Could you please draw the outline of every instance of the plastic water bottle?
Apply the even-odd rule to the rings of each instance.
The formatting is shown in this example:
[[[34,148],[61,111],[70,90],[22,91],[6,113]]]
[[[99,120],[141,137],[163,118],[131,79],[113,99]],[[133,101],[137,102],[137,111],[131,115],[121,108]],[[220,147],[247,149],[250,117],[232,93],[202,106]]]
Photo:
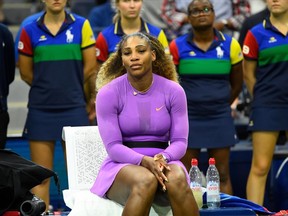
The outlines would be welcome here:
[[[215,165],[215,160],[214,158],[210,158],[209,161],[209,166],[206,175],[207,185],[207,189],[206,193],[207,197],[207,204],[208,208],[216,208],[220,207],[220,180],[219,173]]]
[[[193,194],[198,206],[198,208],[202,208],[203,204],[202,193],[202,177],[201,172],[198,167],[198,163],[197,159],[193,158],[192,157],[191,164],[191,168],[189,172],[190,180],[190,187],[193,193]]]

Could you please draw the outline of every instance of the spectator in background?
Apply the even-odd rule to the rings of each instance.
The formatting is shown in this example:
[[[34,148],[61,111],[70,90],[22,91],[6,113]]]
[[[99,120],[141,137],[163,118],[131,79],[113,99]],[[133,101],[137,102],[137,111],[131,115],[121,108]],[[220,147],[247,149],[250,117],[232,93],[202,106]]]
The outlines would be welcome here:
[[[216,22],[214,23],[214,27],[219,30],[229,34],[234,37],[238,38],[238,34],[234,35],[235,32],[239,32],[245,19],[250,16],[251,12],[250,8],[250,4],[248,0],[229,0],[231,5],[230,8],[232,8],[232,12],[231,16],[225,17],[220,15],[223,14],[227,13],[225,8],[230,3],[226,0],[225,0],[226,2],[222,0],[222,4],[220,4],[219,0],[212,0],[212,2],[215,8],[216,18]],[[216,17],[219,16],[218,18]]]
[[[5,25],[10,25],[13,23],[9,22],[11,21],[7,19],[5,15],[3,10],[4,0],[0,0],[0,23],[4,24]]]
[[[88,20],[76,15],[73,15],[65,11],[67,0],[58,0],[56,5],[54,0],[44,0],[45,12],[38,20],[26,25],[21,32],[19,44],[19,66],[21,77],[30,87],[28,106],[28,113],[24,130],[23,136],[29,140],[31,156],[31,159],[36,163],[52,170],[55,144],[55,140],[61,140],[61,135],[63,126],[82,126],[89,125],[89,119],[86,111],[83,84],[86,82],[91,82],[91,88],[95,93],[95,54],[95,41],[93,33]],[[49,205],[49,188],[50,182],[49,178],[33,189],[33,193],[45,201],[47,209]],[[63,145],[64,152],[65,154],[65,145]]]
[[[98,34],[106,27],[107,27],[112,24],[113,24],[113,18],[115,14],[115,10],[113,9],[112,4],[110,0],[101,0],[103,1],[98,1],[98,5],[92,8],[93,9],[89,12],[88,19],[91,25],[95,38],[97,38]]]
[[[9,92],[9,85],[13,82],[15,74],[15,65],[14,44],[13,35],[5,25],[1,24],[0,25],[0,80],[0,149],[4,149],[6,144],[7,135],[7,131],[9,120],[9,116],[7,104],[7,99]]]
[[[267,17],[268,17],[270,13],[268,8],[266,7],[261,11],[257,13],[252,15],[244,20],[242,27],[239,34],[239,40],[238,40],[241,46],[243,46],[244,38],[245,40],[246,35],[251,28],[260,23]],[[262,1],[267,1],[265,0],[264,0]]]
[[[248,0],[210,0],[213,5],[215,13],[215,19],[214,26],[216,29],[232,35],[234,31],[239,31],[241,27],[242,23],[246,17],[250,16],[250,5]],[[168,26],[166,33],[170,41],[175,38],[188,32],[191,27],[188,20],[187,13],[187,7],[191,0],[163,0],[162,9],[162,17]]]
[[[181,82],[180,83],[186,92],[188,107],[189,129],[188,148],[185,155],[181,160],[184,164],[187,170],[191,170],[191,158],[198,158],[202,148],[207,148],[209,157],[214,157],[217,161],[216,165],[220,175],[220,186],[221,192],[232,194],[232,188],[230,178],[229,164],[230,160],[230,147],[238,142],[230,106],[241,91],[242,85],[242,55],[240,46],[237,40],[228,35],[224,34],[212,27],[215,21],[215,13],[211,1],[207,0],[192,0],[188,7],[188,15],[189,21],[192,27],[190,32],[173,40],[170,44],[170,51],[179,74]]]
[[[141,17],[147,22],[165,31],[166,33],[167,25],[164,21],[161,16],[162,11],[161,10],[163,0],[152,0],[154,1],[148,0],[144,0],[142,4]]]
[[[86,18],[88,18],[89,11],[97,4],[98,0],[71,0],[71,3],[70,1],[69,5],[71,9],[71,12]]]
[[[103,30],[98,36],[96,41],[96,45],[97,59],[100,64],[107,60],[110,54],[114,52],[117,48],[117,45],[121,39],[124,35],[129,34],[136,32],[141,32],[148,33],[158,38],[158,39],[164,47],[167,53],[169,53],[169,47],[167,39],[165,33],[161,29],[146,22],[141,18],[140,13],[142,6],[143,0],[128,0],[130,1],[122,0],[116,0],[115,4],[116,10],[116,14],[114,18],[114,24],[111,25]]]
[[[250,172],[248,178],[246,191],[248,199],[260,205],[263,205],[267,176],[271,166],[276,143],[281,130],[288,131],[288,90],[287,86],[288,80],[288,54],[287,50],[288,42],[288,38],[287,34],[288,30],[288,0],[267,0],[267,6],[270,12],[270,16],[263,21],[249,30],[245,38],[243,46],[244,62],[244,77],[247,88],[253,99],[252,102],[250,120],[248,128],[252,133],[253,154]]]
[[[191,0],[163,0],[162,6],[161,8],[162,12],[161,16],[167,25],[165,32],[169,40],[170,41],[174,39],[178,36],[182,35],[186,33],[190,30],[191,26],[189,23],[187,15],[187,8]]]

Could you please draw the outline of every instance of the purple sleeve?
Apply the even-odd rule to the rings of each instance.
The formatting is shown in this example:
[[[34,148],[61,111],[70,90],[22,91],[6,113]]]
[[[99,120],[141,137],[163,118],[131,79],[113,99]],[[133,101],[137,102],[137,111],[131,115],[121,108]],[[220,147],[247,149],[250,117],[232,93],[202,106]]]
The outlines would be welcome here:
[[[127,163],[139,165],[141,162],[144,155],[138,153],[127,147],[122,144],[122,135],[120,130],[118,121],[119,103],[119,99],[120,95],[117,92],[111,85],[111,89],[106,85],[98,92],[96,100],[96,106],[97,120],[100,134],[104,144],[109,157],[116,162],[123,163]]]
[[[172,93],[172,90],[171,93],[170,102],[171,108],[170,112],[171,118],[170,141],[170,144],[168,148],[167,147],[163,153],[166,157],[167,157],[168,161],[172,161],[179,160],[185,155],[187,149],[188,137],[188,118],[187,103],[186,96],[184,91],[180,85],[179,86],[176,91],[174,88]]]

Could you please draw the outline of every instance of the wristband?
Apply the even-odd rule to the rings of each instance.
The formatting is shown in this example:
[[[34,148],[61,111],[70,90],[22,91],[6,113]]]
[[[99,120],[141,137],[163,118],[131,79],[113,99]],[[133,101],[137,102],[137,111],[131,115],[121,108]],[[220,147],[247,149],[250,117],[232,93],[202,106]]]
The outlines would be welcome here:
[[[163,154],[162,155],[163,159],[167,162],[165,163],[168,163],[168,161],[167,157]]]
[[[168,161],[165,155],[161,154],[156,154],[154,157],[154,161],[158,161],[158,160],[162,159],[167,162],[168,162]]]

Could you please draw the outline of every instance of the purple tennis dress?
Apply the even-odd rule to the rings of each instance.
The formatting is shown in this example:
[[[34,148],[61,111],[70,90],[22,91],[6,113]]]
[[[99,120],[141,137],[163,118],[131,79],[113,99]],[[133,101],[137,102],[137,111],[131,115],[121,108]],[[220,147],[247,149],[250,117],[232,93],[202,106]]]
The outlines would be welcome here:
[[[91,192],[103,197],[111,186],[117,174],[122,167],[133,164],[138,166],[145,155],[153,157],[156,153],[163,153],[167,158],[170,164],[177,164],[182,167],[186,174],[187,178],[187,182],[189,182],[188,174],[183,164],[179,161],[184,155],[187,149],[188,127],[187,105],[185,92],[180,85],[174,82],[157,75],[153,73],[153,83],[150,89],[144,93],[137,92],[130,84],[126,74],[117,78],[105,86],[98,92],[96,104],[97,118],[100,134],[108,154],[101,167],[95,182],[91,189]],[[165,142],[169,141],[170,145],[165,149],[149,147],[130,148],[122,144],[130,141],[154,141]]]

